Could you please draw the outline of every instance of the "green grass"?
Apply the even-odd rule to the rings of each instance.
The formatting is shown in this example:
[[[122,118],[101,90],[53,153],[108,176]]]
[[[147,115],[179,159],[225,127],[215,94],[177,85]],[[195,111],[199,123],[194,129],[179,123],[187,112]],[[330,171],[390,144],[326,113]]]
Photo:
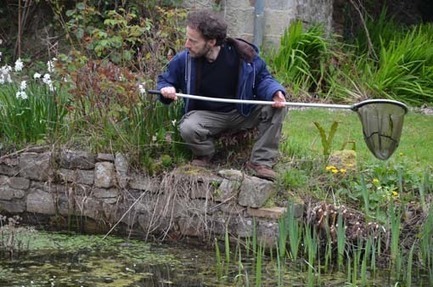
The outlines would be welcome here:
[[[319,132],[313,122],[318,122],[328,133],[333,122],[338,122],[338,127],[333,141],[331,147],[331,151],[341,150],[345,144],[347,149],[352,149],[354,144],[357,155],[358,162],[369,163],[375,163],[380,162],[368,149],[363,137],[362,130],[362,126],[357,114],[349,110],[345,111],[320,109],[307,109],[303,110],[290,110],[284,125],[284,137],[281,143],[281,149],[285,155],[294,155],[297,157],[320,158],[323,154],[323,149]],[[433,116],[421,114],[409,111],[405,117],[402,134],[400,141],[400,145],[388,161],[395,161],[396,158],[404,156],[411,166],[415,168],[425,168],[433,165],[433,154],[431,151],[431,143],[433,143]]]

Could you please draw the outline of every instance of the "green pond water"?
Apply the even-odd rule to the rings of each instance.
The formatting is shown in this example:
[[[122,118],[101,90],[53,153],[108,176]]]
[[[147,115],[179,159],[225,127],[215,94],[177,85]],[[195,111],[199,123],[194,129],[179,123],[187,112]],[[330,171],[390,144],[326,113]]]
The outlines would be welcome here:
[[[359,284],[348,283],[348,276],[342,272],[321,272],[318,276],[316,269],[313,273],[306,263],[300,262],[305,268],[294,267],[287,264],[278,264],[272,256],[265,256],[259,265],[245,253],[233,251],[231,262],[226,261],[225,252],[221,248],[221,258],[217,255],[215,247],[200,247],[183,244],[163,244],[149,243],[139,240],[131,240],[114,236],[72,235],[36,231],[32,232],[18,232],[11,237],[9,233],[0,233],[0,287],[43,286],[89,287],[108,286],[124,287],[177,286],[353,286],[405,286],[405,284],[392,280],[390,276],[377,276]],[[412,286],[430,286],[420,276]],[[14,244],[13,253],[7,244]]]

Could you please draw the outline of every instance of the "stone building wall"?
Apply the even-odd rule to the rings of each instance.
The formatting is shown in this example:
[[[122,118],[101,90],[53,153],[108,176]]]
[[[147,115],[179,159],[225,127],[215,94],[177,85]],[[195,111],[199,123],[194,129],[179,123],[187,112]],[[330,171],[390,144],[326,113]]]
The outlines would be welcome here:
[[[68,224],[79,221],[80,231],[101,233],[110,232],[139,235],[144,238],[148,236],[173,239],[187,237],[210,239],[228,232],[235,237],[252,237],[255,221],[257,233],[262,240],[271,244],[278,234],[278,219],[287,209],[278,207],[268,208],[263,207],[266,202],[276,191],[275,185],[268,181],[246,175],[237,170],[221,170],[214,173],[208,170],[201,170],[188,166],[184,166],[162,176],[150,177],[143,173],[136,172],[129,167],[128,160],[121,154],[93,154],[81,151],[63,150],[55,150],[44,147],[30,149],[23,152],[0,157],[0,215],[10,216],[19,215],[25,219],[41,222],[44,218],[51,229],[56,221]],[[298,212],[302,213],[302,207]]]
[[[305,24],[322,23],[327,31],[332,31],[333,4],[334,0],[264,0],[263,31],[263,46],[278,46],[280,37],[293,20],[302,20]],[[254,38],[254,23],[256,18],[255,7],[256,1],[252,0],[184,0],[184,4],[188,9],[207,8],[215,8],[223,15],[229,24],[229,35],[233,37],[239,37],[253,42]]]

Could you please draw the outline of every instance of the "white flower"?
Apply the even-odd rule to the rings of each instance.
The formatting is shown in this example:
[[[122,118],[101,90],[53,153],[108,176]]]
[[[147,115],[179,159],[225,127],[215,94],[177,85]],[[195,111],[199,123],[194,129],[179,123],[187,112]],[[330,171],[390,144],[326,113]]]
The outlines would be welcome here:
[[[20,90],[23,91],[26,89],[27,85],[26,81],[24,79],[22,82],[21,80],[20,86]]]
[[[2,52],[0,52],[0,61],[1,63],[2,56]],[[1,44],[1,43],[0,42],[0,44]]]
[[[25,91],[18,91],[16,94],[16,98],[20,98],[23,99],[23,100],[28,98],[27,93],[26,95]]]
[[[58,60],[55,58],[51,59],[53,60],[47,62],[47,68],[48,72],[52,73],[54,70],[54,62]]]
[[[0,68],[0,84],[4,84],[5,82],[10,83],[12,83],[12,79],[10,75],[10,71],[12,70],[12,67],[5,65]]]
[[[44,74],[42,81],[46,84],[48,85],[51,84],[52,81],[51,80],[50,74],[46,73],[47,74]]]
[[[138,88],[139,86],[139,90],[140,94],[144,94],[146,91],[143,85],[141,84],[139,84]]]
[[[41,74],[36,72],[35,74],[34,72],[33,78],[35,79],[39,79],[43,76]]]
[[[22,71],[22,70],[24,66],[24,65],[21,59],[19,58],[18,58],[15,63],[14,70],[17,72]]]
[[[175,127],[176,126],[176,122],[177,122],[175,118],[172,122],[171,120],[172,125]]]

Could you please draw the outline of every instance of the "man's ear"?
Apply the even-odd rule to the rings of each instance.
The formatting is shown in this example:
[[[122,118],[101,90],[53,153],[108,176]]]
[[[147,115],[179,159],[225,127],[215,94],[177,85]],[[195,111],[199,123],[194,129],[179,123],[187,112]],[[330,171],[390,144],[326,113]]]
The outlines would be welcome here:
[[[208,40],[208,42],[213,48],[216,44],[216,39],[210,39],[212,40]]]

